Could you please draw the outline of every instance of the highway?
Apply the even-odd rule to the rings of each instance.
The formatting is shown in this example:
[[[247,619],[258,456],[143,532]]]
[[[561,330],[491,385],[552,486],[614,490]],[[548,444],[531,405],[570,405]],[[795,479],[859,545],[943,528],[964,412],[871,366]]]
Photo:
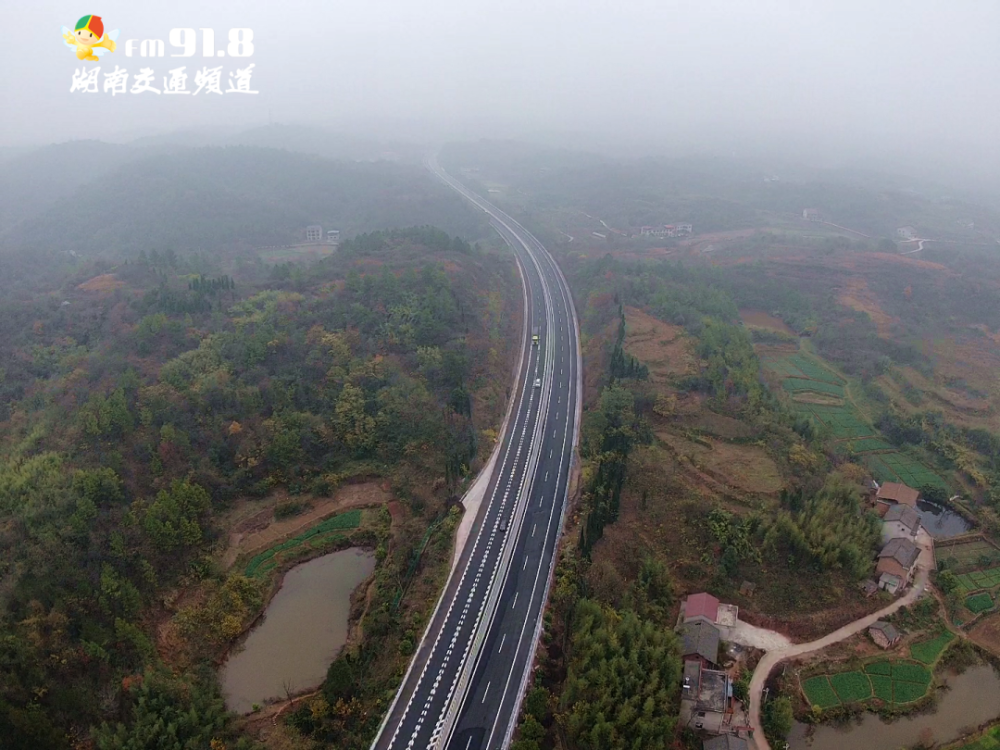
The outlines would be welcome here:
[[[554,564],[554,553],[561,531],[573,456],[579,431],[580,364],[578,326],[568,286],[554,261],[541,244],[515,220],[450,177],[431,158],[426,166],[490,217],[492,225],[513,251],[525,283],[525,320],[522,356],[510,412],[497,451],[493,471],[470,537],[438,603],[408,671],[372,746],[373,750],[416,750],[452,748],[459,750],[492,750],[508,747],[532,663]],[[538,345],[529,341],[532,328],[540,329]]]

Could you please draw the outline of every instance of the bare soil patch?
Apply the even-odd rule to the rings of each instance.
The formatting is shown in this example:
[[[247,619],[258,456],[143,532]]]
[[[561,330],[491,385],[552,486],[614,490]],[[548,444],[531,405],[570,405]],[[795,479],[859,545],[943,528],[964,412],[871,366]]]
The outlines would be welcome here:
[[[866,280],[862,277],[851,277],[839,292],[837,299],[841,304],[854,310],[868,314],[875,324],[880,337],[887,338],[891,335],[892,329],[900,320],[886,313],[881,307],[876,296],[868,287]]]
[[[975,644],[979,645],[995,655],[1000,656],[1000,614],[994,614],[981,619],[969,632],[969,637]]]
[[[795,335],[795,333],[783,320],[761,310],[744,309],[746,310],[740,310],[740,317],[746,325],[772,330],[791,335]]]
[[[658,431],[655,436],[665,443],[680,461],[691,465],[725,484],[746,492],[769,494],[779,492],[784,484],[777,466],[762,447],[741,445],[706,439],[704,445],[664,431]]]
[[[90,292],[109,292],[125,286],[124,282],[117,278],[116,274],[103,274],[94,277],[78,285],[77,289],[81,291]]]
[[[625,309],[626,319],[626,334],[624,349],[649,367],[650,382],[661,384],[694,371],[696,359],[691,350],[691,341],[682,327],[664,322],[638,309],[629,307]]]
[[[241,555],[249,555],[265,549],[284,538],[294,535],[335,514],[351,508],[376,506],[387,503],[393,498],[387,487],[373,482],[346,485],[338,489],[331,498],[301,498],[303,502],[308,502],[310,507],[302,513],[280,520],[274,519],[274,505],[286,496],[277,493],[273,496],[273,502],[262,508],[254,510],[232,524],[227,550],[223,556],[224,569],[230,568]]]

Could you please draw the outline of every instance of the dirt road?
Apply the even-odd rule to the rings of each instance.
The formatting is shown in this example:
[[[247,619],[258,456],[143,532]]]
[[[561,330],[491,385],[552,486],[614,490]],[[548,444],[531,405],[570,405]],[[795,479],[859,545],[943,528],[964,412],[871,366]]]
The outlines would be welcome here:
[[[760,713],[761,694],[768,676],[778,664],[786,659],[814,652],[846,639],[866,629],[876,621],[893,613],[901,607],[910,605],[917,600],[926,588],[930,571],[933,567],[933,541],[924,529],[916,540],[921,549],[917,564],[918,571],[912,588],[904,595],[883,609],[848,624],[819,639],[807,643],[795,644],[767,652],[757,666],[753,674],[749,691],[750,710],[749,715],[750,726],[755,728],[753,742],[757,750],[771,750],[761,728]]]

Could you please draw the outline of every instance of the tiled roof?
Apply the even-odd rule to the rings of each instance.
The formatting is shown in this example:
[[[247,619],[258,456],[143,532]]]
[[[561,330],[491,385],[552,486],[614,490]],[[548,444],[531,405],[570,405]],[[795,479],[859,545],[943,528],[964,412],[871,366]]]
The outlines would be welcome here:
[[[688,596],[685,602],[684,609],[684,616],[685,620],[689,620],[695,617],[704,617],[710,621],[715,622],[718,616],[719,600],[715,597],[707,593],[702,592]]]
[[[869,630],[877,630],[882,632],[890,643],[896,640],[900,637],[900,634],[896,628],[890,623],[882,621],[877,621],[870,626]]]
[[[897,504],[892,506],[888,509],[883,517],[884,522],[898,522],[913,532],[919,530],[921,523],[920,516],[914,508],[908,505],[902,504]]]
[[[909,570],[916,561],[919,555],[919,549],[911,540],[904,538],[893,538],[883,548],[879,554],[879,558],[894,558],[904,569]]]
[[[876,496],[878,498],[908,505],[915,506],[919,496],[919,491],[901,483],[885,482],[879,489]]]
[[[697,655],[704,658],[710,663],[716,663],[718,658],[718,651],[720,639],[720,631],[714,626],[701,621],[683,624],[681,631],[682,649],[682,657]]]

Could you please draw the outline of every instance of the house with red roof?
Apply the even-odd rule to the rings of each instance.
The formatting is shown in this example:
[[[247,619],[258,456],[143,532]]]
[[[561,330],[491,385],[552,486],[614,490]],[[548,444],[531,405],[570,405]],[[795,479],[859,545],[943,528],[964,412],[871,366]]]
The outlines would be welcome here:
[[[717,624],[720,604],[717,598],[707,593],[703,592],[689,595],[682,605],[682,612],[683,624],[700,620],[713,625]]]

